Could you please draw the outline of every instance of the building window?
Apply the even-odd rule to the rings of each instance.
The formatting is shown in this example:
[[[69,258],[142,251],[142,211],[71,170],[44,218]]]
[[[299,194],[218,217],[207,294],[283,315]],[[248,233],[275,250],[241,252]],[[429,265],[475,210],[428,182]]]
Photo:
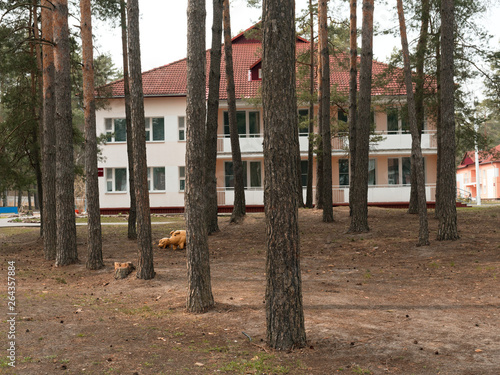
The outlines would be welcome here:
[[[301,160],[301,181],[302,187],[306,187],[307,186],[308,174],[308,161],[306,160]]]
[[[164,118],[152,118],[146,117],[145,120],[146,137],[146,141],[164,141],[165,139]]]
[[[185,133],[185,116],[179,116],[178,119],[178,140],[180,141],[184,141],[186,140]]]
[[[339,159],[339,186],[350,186],[349,177],[349,159]],[[368,185],[376,185],[376,159],[369,159],[368,174]]]
[[[339,109],[338,112],[338,120],[347,123],[348,121],[348,116],[346,112],[342,109]]]
[[[368,178],[368,185],[376,185],[376,159],[369,159]]]
[[[107,142],[126,142],[127,138],[126,137],[126,119],[122,118],[118,118],[114,119],[110,118],[105,119],[105,124],[106,136]]]
[[[185,168],[184,166],[180,166],[179,169],[179,190],[180,192],[184,192],[185,190]]]
[[[254,188],[258,187],[262,187],[262,163],[259,161],[243,161],[244,187],[250,187]],[[234,175],[233,162],[225,162],[224,168],[225,170],[225,188],[234,188]]]
[[[409,122],[407,118],[407,113],[405,110],[396,108],[391,108],[387,110],[387,131],[389,134],[404,133],[409,133]]]
[[[236,111],[236,118],[238,133],[241,138],[248,137],[252,138],[261,136],[260,131],[260,112],[256,111]],[[230,134],[229,123],[229,114],[226,110],[223,115],[224,123],[224,135],[228,138]]]
[[[339,159],[339,185],[344,186],[348,186],[349,184],[349,160],[347,159]]]
[[[411,157],[405,157],[401,158],[388,158],[388,184],[400,185],[399,184],[407,185],[411,184]],[[400,176],[402,177],[400,180]]]
[[[127,192],[127,172],[126,168],[106,168],[106,192]]]
[[[307,136],[309,133],[309,109],[299,109],[298,112],[298,118],[299,136]]]
[[[147,169],[148,181],[148,190],[151,191],[165,191],[165,167],[151,167]]]

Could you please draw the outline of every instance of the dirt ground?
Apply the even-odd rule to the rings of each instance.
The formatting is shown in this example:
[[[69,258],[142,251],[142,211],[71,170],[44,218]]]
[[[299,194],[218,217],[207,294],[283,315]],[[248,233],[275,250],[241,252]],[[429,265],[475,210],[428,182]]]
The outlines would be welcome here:
[[[8,296],[6,287],[9,261],[16,261],[16,368],[9,367],[8,350],[0,354],[0,374],[364,374],[500,374],[500,207],[458,209],[461,240],[451,242],[435,241],[437,222],[430,210],[431,246],[415,247],[419,219],[403,210],[369,208],[370,233],[358,235],[348,234],[348,208],[334,208],[335,223],[321,223],[321,211],[300,210],[302,282],[308,346],[291,352],[279,352],[268,349],[265,344],[265,231],[263,214],[249,214],[242,225],[229,225],[227,217],[220,217],[221,232],[210,237],[212,285],[216,306],[212,311],[200,315],[185,312],[186,284],[185,250],[155,249],[155,279],[147,281],[137,279],[134,274],[123,280],[114,280],[113,262],[136,261],[136,243],[126,239],[126,226],[103,226],[105,269],[98,271],[85,270],[86,227],[78,227],[78,247],[81,264],[59,268],[44,260],[37,228],[0,228],[1,264],[2,348],[9,349]],[[185,228],[181,217],[172,217],[170,223],[152,225],[155,244],[172,230]]]

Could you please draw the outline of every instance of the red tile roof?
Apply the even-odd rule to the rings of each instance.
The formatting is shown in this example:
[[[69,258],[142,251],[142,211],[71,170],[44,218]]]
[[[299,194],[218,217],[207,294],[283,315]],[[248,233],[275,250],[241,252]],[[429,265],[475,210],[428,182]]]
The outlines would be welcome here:
[[[479,164],[494,163],[500,163],[500,145],[496,146],[487,152],[479,152]],[[461,169],[466,168],[470,165],[475,164],[475,151],[469,151],[465,153],[465,154],[460,165],[456,169]]]
[[[239,34],[232,39],[236,99],[251,98],[256,96],[261,84],[261,80],[249,81],[248,71],[261,60],[261,42],[258,38],[259,31],[255,25]],[[187,58],[142,73],[144,97],[161,96],[186,96],[186,84]],[[406,93],[403,82],[403,70],[398,68],[391,68],[386,64],[373,61],[373,86],[372,95],[402,95]],[[331,86],[337,85],[337,91],[343,92],[347,94],[349,86],[349,57],[346,53],[330,56],[331,72]],[[102,87],[112,97],[124,97],[123,80],[119,80]],[[220,99],[227,99],[225,74],[224,51],[222,49]],[[309,49],[309,41],[297,36],[297,53]],[[208,75],[210,60],[210,50],[207,50],[206,56],[207,60],[207,94],[208,92]],[[254,34],[247,34],[250,30]]]

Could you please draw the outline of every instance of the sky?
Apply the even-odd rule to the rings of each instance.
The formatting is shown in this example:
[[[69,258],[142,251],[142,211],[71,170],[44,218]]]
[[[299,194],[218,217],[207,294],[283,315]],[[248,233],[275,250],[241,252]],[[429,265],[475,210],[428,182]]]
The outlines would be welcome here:
[[[187,49],[187,0],[139,0],[140,20],[141,55],[142,70],[146,71],[185,58]],[[118,25],[94,21],[93,32],[96,37],[95,46],[97,50],[97,54],[108,53],[112,56],[115,65],[121,69],[122,64],[121,33]],[[247,7],[247,0],[231,0],[231,27],[233,36],[255,24],[261,15],[261,10]],[[386,62],[395,47],[400,48],[400,39],[391,35],[374,37],[374,58],[381,62]],[[394,7],[375,4],[374,20],[384,27],[398,27],[395,8],[396,0],[388,0],[394,3]],[[496,48],[500,48],[500,29],[496,23],[500,18],[500,7],[494,7],[495,9],[486,15],[485,24],[495,36],[492,42]],[[211,40],[212,2],[207,0],[206,49],[210,48]],[[296,14],[307,7],[308,0],[296,0]],[[349,14],[348,2],[344,8],[335,10],[347,18]],[[358,28],[361,24],[361,5],[358,1]]]

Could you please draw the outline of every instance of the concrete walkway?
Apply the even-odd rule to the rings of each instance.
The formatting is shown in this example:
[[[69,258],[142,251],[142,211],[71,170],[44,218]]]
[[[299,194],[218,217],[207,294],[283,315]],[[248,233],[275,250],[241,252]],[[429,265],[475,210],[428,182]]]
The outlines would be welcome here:
[[[0,216],[0,228],[11,227],[39,227],[41,223],[33,223],[13,222],[9,222],[17,217],[12,217]],[[124,225],[128,225],[128,223],[126,222],[108,222],[100,224],[103,226],[105,225],[109,226]],[[153,225],[170,224],[174,222],[153,222],[151,224]],[[87,225],[87,223],[76,223],[77,226],[83,226]],[[22,217],[25,218],[27,217]]]

